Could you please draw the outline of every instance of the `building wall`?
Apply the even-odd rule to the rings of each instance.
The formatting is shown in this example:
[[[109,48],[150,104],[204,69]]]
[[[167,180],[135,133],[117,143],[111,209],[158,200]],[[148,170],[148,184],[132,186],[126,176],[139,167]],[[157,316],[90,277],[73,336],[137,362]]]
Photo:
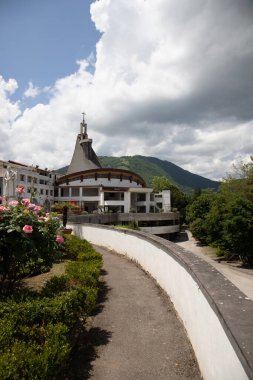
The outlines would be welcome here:
[[[8,201],[16,198],[16,186],[20,185],[24,186],[25,193],[23,195],[24,198],[30,198],[34,192],[35,194],[35,202],[42,205],[46,202],[53,203],[54,197],[54,188],[55,174],[52,172],[46,170],[42,170],[36,167],[14,164],[8,162],[2,161],[0,164],[1,168],[0,173],[0,177],[1,195],[5,198],[6,196]]]

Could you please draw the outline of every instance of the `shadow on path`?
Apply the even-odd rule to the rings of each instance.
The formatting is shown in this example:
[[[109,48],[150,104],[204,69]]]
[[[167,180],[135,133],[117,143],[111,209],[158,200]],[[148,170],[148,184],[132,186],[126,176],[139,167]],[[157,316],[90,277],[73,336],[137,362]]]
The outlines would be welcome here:
[[[104,329],[97,327],[92,327],[93,318],[103,311],[104,305],[108,298],[108,293],[110,289],[104,281],[100,281],[99,286],[99,292],[97,305],[91,314],[91,316],[84,324],[80,323],[78,334],[78,338],[71,355],[69,368],[66,371],[65,375],[59,377],[59,380],[63,379],[66,380],[85,380],[90,378],[93,367],[93,363],[98,356],[97,353],[97,347],[107,345],[111,341],[112,333]],[[103,268],[101,271],[101,277],[107,276],[107,273]]]

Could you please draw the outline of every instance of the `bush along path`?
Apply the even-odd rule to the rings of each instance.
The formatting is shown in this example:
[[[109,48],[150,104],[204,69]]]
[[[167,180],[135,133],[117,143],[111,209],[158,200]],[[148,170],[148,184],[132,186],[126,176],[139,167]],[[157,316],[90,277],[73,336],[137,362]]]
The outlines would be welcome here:
[[[58,242],[62,243],[62,250],[65,257],[68,261],[65,266],[65,271],[63,275],[51,277],[41,289],[36,291],[27,289],[17,288],[2,292],[0,296],[0,379],[9,379],[13,380],[24,379],[56,379],[63,378],[63,374],[68,365],[72,349],[73,335],[76,326],[80,321],[84,321],[96,305],[98,290],[98,279],[102,265],[102,255],[97,253],[89,243],[74,236],[66,235],[63,240],[58,237]]]

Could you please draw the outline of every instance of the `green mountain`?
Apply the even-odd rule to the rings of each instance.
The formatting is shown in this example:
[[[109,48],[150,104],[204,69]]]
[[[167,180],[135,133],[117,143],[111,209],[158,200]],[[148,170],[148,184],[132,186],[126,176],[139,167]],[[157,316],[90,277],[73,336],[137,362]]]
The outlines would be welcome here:
[[[159,158],[137,155],[135,156],[112,157],[104,156],[99,157],[102,167],[120,168],[135,172],[141,176],[146,182],[147,186],[151,186],[152,178],[155,176],[166,176],[171,182],[187,192],[195,188],[212,188],[217,190],[219,186],[219,182],[208,179],[185,170],[174,164],[168,161],[157,159]]]
[[[147,186],[151,186],[153,176],[165,176],[174,184],[186,192],[189,192],[197,188],[212,188],[217,190],[219,186],[219,182],[208,179],[185,170],[170,162],[153,157],[149,157],[138,155],[134,156],[113,157],[105,156],[99,157],[102,167],[125,169],[135,172],[141,176],[146,182]],[[68,168],[68,166],[56,170],[64,175]]]

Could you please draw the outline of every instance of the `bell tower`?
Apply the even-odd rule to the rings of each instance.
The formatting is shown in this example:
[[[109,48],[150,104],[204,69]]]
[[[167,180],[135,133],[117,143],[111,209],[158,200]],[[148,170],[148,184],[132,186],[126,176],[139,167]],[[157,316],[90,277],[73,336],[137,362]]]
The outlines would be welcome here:
[[[92,169],[101,168],[101,165],[99,161],[97,156],[92,147],[92,139],[88,138],[87,128],[87,124],[85,120],[85,113],[83,113],[83,119],[80,125],[80,132],[77,136],[76,143],[73,155],[71,162],[67,171],[67,175],[69,174]]]

